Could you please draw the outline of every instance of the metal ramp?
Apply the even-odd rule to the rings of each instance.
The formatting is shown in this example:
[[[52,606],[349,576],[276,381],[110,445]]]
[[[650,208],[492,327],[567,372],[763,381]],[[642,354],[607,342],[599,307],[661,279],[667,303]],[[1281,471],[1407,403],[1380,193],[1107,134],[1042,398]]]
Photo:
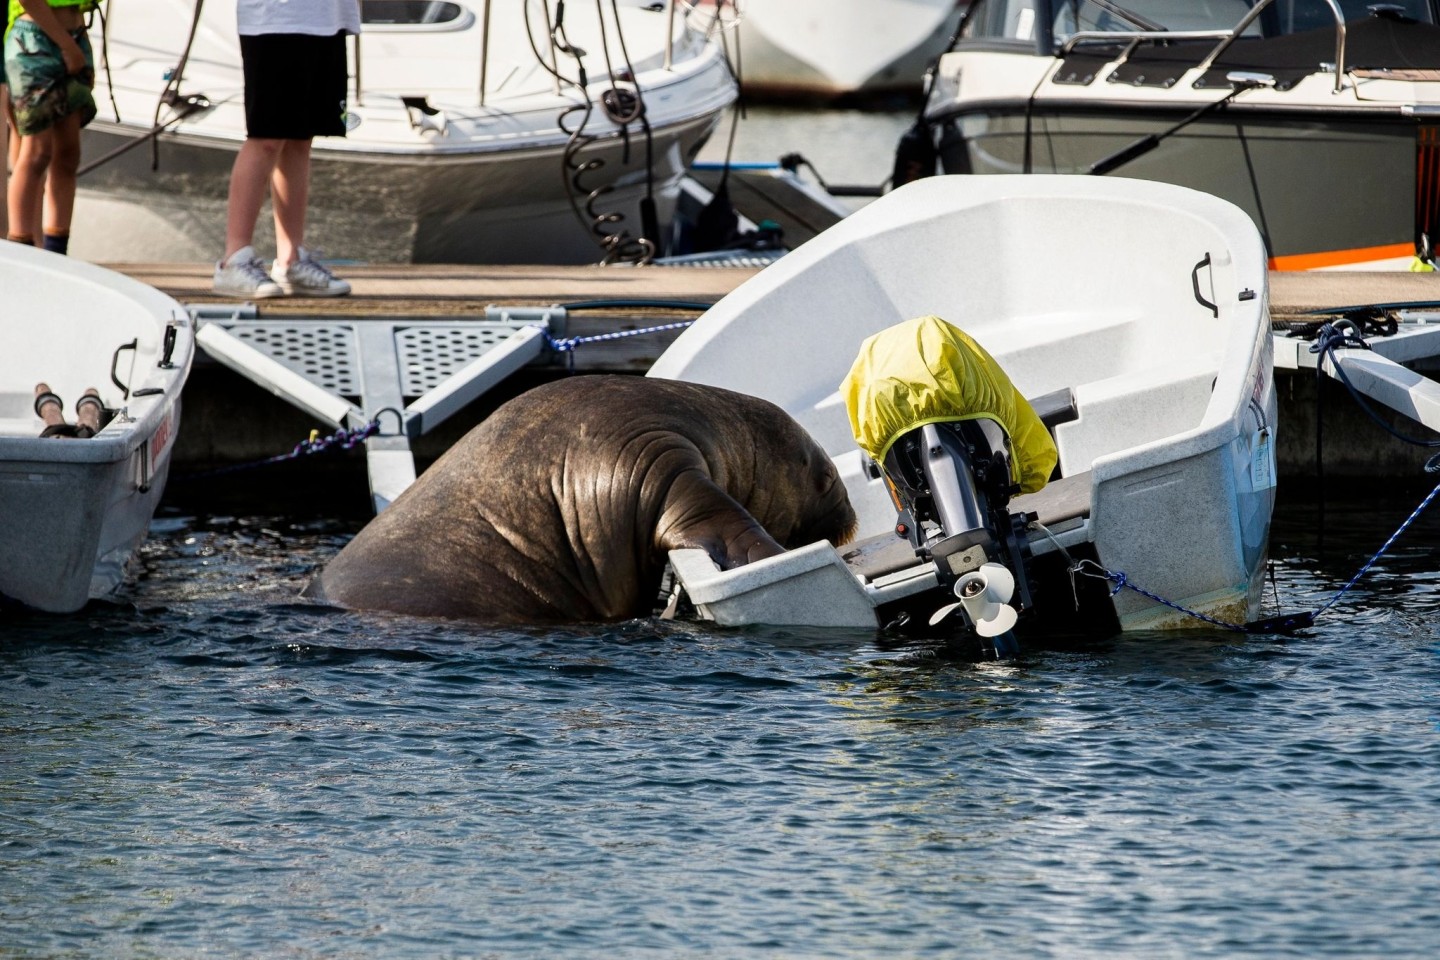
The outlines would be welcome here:
[[[364,439],[372,503],[378,514],[417,478],[410,444],[518,370],[541,356],[565,322],[565,308],[487,308],[485,319],[402,318],[386,319],[361,318],[260,319],[254,305],[193,305],[189,309],[197,325],[196,341],[209,356],[319,419],[348,430],[359,430],[379,419],[383,430]],[[394,414],[394,433],[388,419]]]

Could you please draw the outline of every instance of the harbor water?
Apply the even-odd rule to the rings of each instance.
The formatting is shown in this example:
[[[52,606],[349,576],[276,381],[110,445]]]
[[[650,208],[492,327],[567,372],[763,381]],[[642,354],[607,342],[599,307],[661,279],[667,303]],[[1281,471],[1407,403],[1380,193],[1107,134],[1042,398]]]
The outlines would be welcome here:
[[[215,512],[201,485],[173,483],[123,594],[68,617],[7,615],[0,619],[0,957],[593,958],[1434,958],[1440,944],[1440,506],[1422,516],[1309,631],[1286,639],[1205,629],[1084,641],[1034,637],[1014,661],[973,663],[934,646],[867,631],[713,628],[657,620],[525,630],[347,612],[297,600],[298,589],[359,529],[360,516]],[[1336,489],[1323,501],[1281,484],[1268,612],[1316,610],[1334,597],[1429,490]],[[762,140],[737,139],[737,159],[773,159],[796,143],[829,182],[879,183],[907,115],[751,111]]]
[[[353,532],[355,521],[167,513],[143,551],[141,574],[120,599],[73,616],[11,619],[0,655],[0,957],[677,957],[1432,958],[1440,941],[1440,788],[1436,700],[1440,669],[1440,516],[1423,519],[1304,636],[1279,640],[1205,631],[1123,636],[1079,646],[1033,642],[1017,661],[973,663],[867,632],[779,629],[723,630],[656,621],[524,631],[344,612],[296,601],[297,589]],[[1414,503],[1334,501],[1321,524],[1314,503],[1288,503],[1276,518],[1274,590],[1287,610],[1319,608],[1361,565]]]

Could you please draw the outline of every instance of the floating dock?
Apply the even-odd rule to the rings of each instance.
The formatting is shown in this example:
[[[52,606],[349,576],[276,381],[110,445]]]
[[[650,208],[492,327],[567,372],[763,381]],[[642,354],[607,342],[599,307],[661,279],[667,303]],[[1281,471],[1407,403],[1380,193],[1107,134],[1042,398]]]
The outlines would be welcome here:
[[[420,470],[503,401],[544,381],[572,373],[644,373],[691,319],[760,270],[761,265],[572,266],[336,265],[355,289],[351,296],[327,300],[285,298],[240,304],[212,293],[210,264],[107,264],[161,290],[211,321],[231,315],[251,340],[294,339],[286,363],[298,370],[316,340],[362,368],[356,377],[363,382],[363,344],[395,339],[396,360],[424,368],[417,386],[402,386],[386,406],[415,406],[404,451]],[[202,351],[187,385],[182,429],[174,458],[175,496],[184,497],[183,477],[232,468],[286,453],[312,434],[327,435],[345,424],[344,410],[332,409],[328,420],[257,384]],[[1339,384],[1316,377],[1313,369],[1285,369],[1276,364],[1283,423],[1276,455],[1282,478],[1419,478],[1425,453],[1393,439],[1371,423]],[[1337,272],[1271,273],[1271,313],[1277,325],[1316,320],[1315,311],[1362,305],[1433,303],[1440,319],[1440,274]],[[511,360],[503,380],[482,381],[483,392],[452,391],[424,404],[415,399],[522,327],[530,327],[550,310],[547,333]],[[330,478],[363,492],[367,475],[358,450],[344,454],[309,457],[280,472],[289,488],[301,477]],[[332,394],[350,397],[352,427],[366,391],[347,383],[343,369],[330,385]],[[1395,426],[1428,435],[1405,417],[1389,416]],[[1440,359],[1414,363],[1423,372],[1440,371]],[[1316,460],[1318,438],[1324,460]]]

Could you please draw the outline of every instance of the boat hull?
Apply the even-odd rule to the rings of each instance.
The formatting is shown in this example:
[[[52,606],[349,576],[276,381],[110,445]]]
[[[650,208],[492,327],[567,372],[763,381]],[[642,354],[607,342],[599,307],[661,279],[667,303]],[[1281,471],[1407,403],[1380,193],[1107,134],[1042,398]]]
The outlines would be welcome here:
[[[0,604],[65,614],[79,609],[90,599],[108,596],[121,584],[163,493],[180,423],[180,399],[193,354],[193,324],[178,303],[152,288],[89,263],[17,245],[0,245],[0,287],[7,297],[0,321],[7,348],[0,356],[0,532]],[[100,403],[112,415],[92,437],[41,437],[46,425],[34,409],[36,387],[42,383],[61,398],[64,416],[73,424],[77,399],[89,388],[97,389]]]
[[[1273,372],[1273,339],[1266,324],[1255,340],[1253,362],[1245,375],[1244,388],[1252,400],[1233,420],[1230,428],[1212,435],[1211,442],[1171,458],[1146,450],[1097,464],[1093,496],[1093,543],[1098,561],[1111,571],[1125,572],[1128,582],[1145,590],[1120,589],[1110,600],[1122,631],[1205,628],[1207,623],[1190,612],[1240,626],[1255,619],[1260,608],[1271,516],[1275,505],[1275,430],[1279,412]],[[1174,606],[1156,603],[1154,595],[1170,601]]]
[[[743,69],[742,82],[747,93],[775,99],[836,99],[855,95],[920,94],[926,67],[945,50],[964,10],[953,0],[849,0],[839,3],[829,0],[747,0],[738,28]]]
[[[42,612],[63,613],[77,611],[91,599],[110,597],[125,580],[131,559],[144,538],[164,490],[173,444],[173,432],[169,441],[156,446],[159,460],[151,468],[148,450],[154,438],[137,436],[135,447],[117,448],[117,459],[94,462],[64,462],[48,458],[0,460],[0,503],[6,504],[6,523],[0,527],[0,556],[7,559],[0,576],[0,598]],[[175,404],[166,429],[179,428],[179,403]]]
[[[1418,139],[1423,127],[1402,115],[1311,118],[1235,110],[1212,120],[1201,119],[1164,140],[1157,148],[1122,166],[1115,175],[1176,184],[1216,195],[1242,208],[1255,222],[1265,240],[1273,270],[1358,266],[1393,267],[1407,265],[1415,250]],[[942,114],[941,161],[943,172],[985,174],[1043,173],[1086,174],[1091,165],[1147,137],[1163,133],[1184,118],[1186,111],[1134,108],[1120,115],[1096,110],[1092,104],[1037,107],[1027,122],[1023,105],[1017,103]]]
[[[547,4],[365,4],[361,34],[348,42],[352,84],[343,108],[347,134],[313,140],[305,241],[331,258],[385,262],[576,263],[640,258],[641,248],[601,247],[605,235],[645,236],[663,249],[682,176],[737,93],[721,51],[670,8],[628,1],[612,5],[584,5],[565,16],[563,32],[546,18],[560,11]],[[155,0],[116,11],[107,24],[110,67],[97,77],[98,116],[82,133],[82,168],[71,253],[96,262],[217,260],[224,251],[229,177],[247,130],[234,4],[194,6],[186,0]],[[263,210],[253,240],[262,253],[275,249],[272,218]],[[164,127],[155,144],[143,142],[154,123]],[[164,87],[180,59],[184,76]],[[653,207],[655,222],[648,230],[642,214]]]
[[[644,141],[610,136],[579,150],[577,162],[598,164],[572,182],[564,174],[564,146],[458,154],[404,155],[328,148],[318,140],[313,158],[307,240],[331,257],[383,262],[519,263],[583,263],[601,260],[605,252],[591,218],[578,215],[571,198],[585,211],[586,191],[603,190],[590,209],[624,218],[601,228],[606,234],[642,234],[641,202],[652,193],[659,222],[670,222],[684,173],[717,124],[719,114],[709,114],[654,131],[653,178],[647,182]],[[225,245],[226,197],[238,142],[178,134],[161,140],[159,169],[152,171],[149,148],[134,149],[82,179],[75,221],[86,225],[73,235],[72,254],[94,261],[189,261],[218,258]],[[97,122],[85,133],[84,154],[101,156],[132,138],[134,129]],[[255,239],[261,249],[273,249],[273,222],[262,215]]]

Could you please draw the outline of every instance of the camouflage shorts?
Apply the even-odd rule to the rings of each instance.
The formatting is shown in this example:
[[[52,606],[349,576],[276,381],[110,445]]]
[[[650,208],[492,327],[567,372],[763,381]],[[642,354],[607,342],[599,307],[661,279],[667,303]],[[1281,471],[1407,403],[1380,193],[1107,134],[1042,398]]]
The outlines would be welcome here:
[[[46,131],[67,116],[79,113],[82,127],[94,118],[97,110],[91,88],[94,83],[93,54],[86,30],[72,33],[85,56],[86,65],[79,75],[67,75],[61,51],[39,26],[28,20],[14,22],[4,44],[5,70],[11,93],[17,130],[23,137]]]

